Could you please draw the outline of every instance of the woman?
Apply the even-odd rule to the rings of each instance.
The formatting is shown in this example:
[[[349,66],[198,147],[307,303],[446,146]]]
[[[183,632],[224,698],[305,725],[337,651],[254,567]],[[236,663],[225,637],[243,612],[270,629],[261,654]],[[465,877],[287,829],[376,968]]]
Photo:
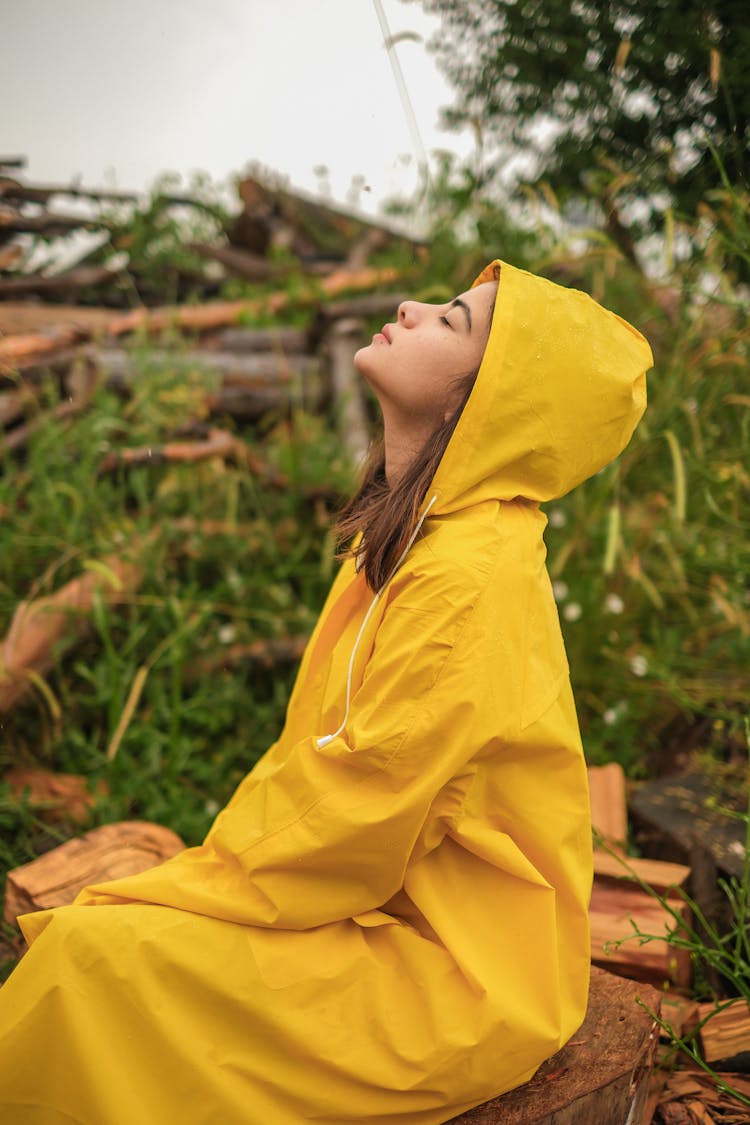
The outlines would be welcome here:
[[[90,888],[71,907],[28,915],[21,922],[32,947],[0,996],[0,1119],[19,1125],[161,1125],[392,1122],[432,1125],[523,1082],[579,1028],[586,1007],[589,955],[587,914],[591,867],[586,777],[562,639],[544,560],[542,502],[560,496],[620,453],[644,409],[649,346],[635,330],[586,296],[495,261],[459,299],[437,307],[408,301],[355,360],[383,407],[384,443],[342,521],[343,533],[363,532],[340,570],[304,656],[281,737],[244,780],[202,844],[141,875]]]

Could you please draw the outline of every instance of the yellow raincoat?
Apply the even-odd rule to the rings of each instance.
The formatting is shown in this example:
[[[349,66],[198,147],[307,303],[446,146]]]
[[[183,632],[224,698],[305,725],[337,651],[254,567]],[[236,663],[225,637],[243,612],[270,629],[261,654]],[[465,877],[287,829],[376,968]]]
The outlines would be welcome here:
[[[528,1079],[580,1026],[587,998],[589,947],[587,916],[592,867],[586,777],[563,643],[545,564],[543,502],[563,494],[621,452],[643,410],[650,350],[638,332],[587,297],[503,264],[492,327],[479,377],[422,507],[429,513],[403,563],[376,600],[351,561],[342,565],[305,654],[281,736],[241,784],[203,843],[151,871],[86,890],[73,906],[24,916],[22,926],[33,946],[0,994],[0,1121],[6,1125],[342,1125],[362,1121],[433,1125]],[[499,263],[493,263],[477,281],[492,279]],[[347,677],[352,654],[350,703],[347,714]]]

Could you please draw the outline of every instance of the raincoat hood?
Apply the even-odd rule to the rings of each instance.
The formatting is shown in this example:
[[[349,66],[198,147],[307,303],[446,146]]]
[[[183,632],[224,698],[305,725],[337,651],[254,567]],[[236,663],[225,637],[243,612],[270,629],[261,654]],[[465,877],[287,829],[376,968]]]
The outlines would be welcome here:
[[[542,503],[560,497],[607,465],[625,448],[646,406],[646,373],[654,361],[648,343],[635,328],[582,292],[561,286],[495,259],[479,274],[473,286],[497,279],[499,283],[489,338],[474,387],[438,469],[427,497],[438,496],[431,515],[446,514],[489,499],[510,500],[519,497]]]

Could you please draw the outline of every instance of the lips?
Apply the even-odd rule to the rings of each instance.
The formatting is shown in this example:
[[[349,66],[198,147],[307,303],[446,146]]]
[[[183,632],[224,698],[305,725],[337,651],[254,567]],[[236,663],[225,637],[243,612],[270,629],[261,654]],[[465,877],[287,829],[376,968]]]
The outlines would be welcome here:
[[[386,339],[389,344],[392,343],[391,334],[391,328],[389,324],[385,324],[381,330],[381,335],[383,335]]]

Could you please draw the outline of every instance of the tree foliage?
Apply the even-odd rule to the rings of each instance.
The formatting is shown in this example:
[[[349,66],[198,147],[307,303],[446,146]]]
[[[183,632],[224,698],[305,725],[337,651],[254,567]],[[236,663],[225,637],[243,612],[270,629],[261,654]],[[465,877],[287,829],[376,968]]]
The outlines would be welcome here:
[[[521,179],[547,179],[562,196],[586,194],[619,199],[619,206],[635,199],[649,200],[651,215],[669,204],[684,214],[694,216],[700,200],[720,183],[716,155],[733,184],[746,183],[750,148],[750,22],[744,0],[421,0],[425,9],[442,17],[442,31],[432,44],[444,71],[457,92],[457,102],[445,115],[452,125],[472,124],[492,146],[488,155],[496,172],[515,155]]]

